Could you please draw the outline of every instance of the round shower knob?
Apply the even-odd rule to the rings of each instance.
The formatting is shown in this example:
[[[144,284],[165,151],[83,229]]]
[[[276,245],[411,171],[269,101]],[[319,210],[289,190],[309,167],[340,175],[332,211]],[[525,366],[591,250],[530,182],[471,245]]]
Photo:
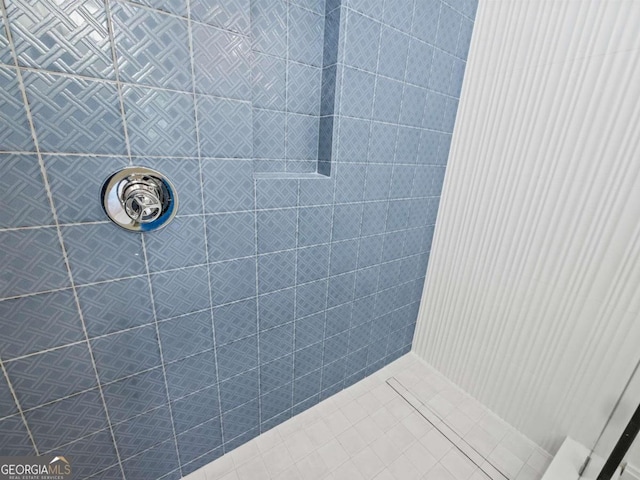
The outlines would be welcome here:
[[[161,228],[169,223],[177,213],[178,201],[177,194],[173,185],[164,175],[154,170],[143,167],[127,167],[113,174],[104,183],[102,189],[102,205],[105,212],[110,219],[119,226],[130,231],[142,232],[155,230]]]

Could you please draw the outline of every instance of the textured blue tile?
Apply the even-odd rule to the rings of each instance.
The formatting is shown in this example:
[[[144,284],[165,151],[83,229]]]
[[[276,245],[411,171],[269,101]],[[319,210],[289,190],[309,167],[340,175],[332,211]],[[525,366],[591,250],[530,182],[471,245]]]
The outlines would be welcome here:
[[[257,399],[222,414],[222,421],[225,443],[236,438],[243,434],[251,431],[259,426],[259,403]],[[243,443],[256,435],[252,434],[247,439],[243,439]]]
[[[68,223],[91,222],[104,220],[106,217],[99,201],[102,184],[107,177],[117,170],[127,165],[127,159],[123,157],[98,157],[48,156],[44,157],[49,182],[56,209],[58,220],[62,223]],[[38,199],[39,195],[34,195],[33,199]],[[182,204],[182,195],[180,199]]]
[[[132,154],[137,155],[180,156],[197,157],[196,132],[193,94],[129,86],[124,86],[123,93],[128,131]]]
[[[7,64],[13,64],[13,56],[11,52],[8,40],[6,36],[5,25],[4,18],[0,18],[0,63]]]
[[[415,164],[417,161],[418,151],[420,147],[421,134],[422,130],[417,128],[404,127],[400,126],[398,130],[398,136],[397,147],[395,155],[395,164]],[[419,119],[423,119],[421,115]]]
[[[348,118],[341,118],[340,123],[340,143],[338,149],[337,161],[342,162],[358,162],[367,163],[367,158],[370,126],[370,122],[364,120]]]
[[[275,327],[294,320],[295,298],[295,291],[293,287],[285,290],[259,296],[259,313],[260,329],[263,330]]]
[[[198,24],[193,24],[193,54],[196,88],[199,93],[209,94],[224,97],[249,100],[251,91],[249,58],[250,52],[249,38],[243,36]]]
[[[440,137],[443,134],[428,130],[423,130],[421,134],[420,146],[418,152],[417,163],[423,165],[432,165],[438,163],[438,152]],[[422,192],[416,192],[420,194]]]
[[[251,104],[247,102],[228,99],[223,99],[211,97],[197,96],[197,109],[200,147],[201,155],[208,157],[231,158],[250,158],[252,150],[252,113]]]
[[[7,3],[7,14],[10,19],[13,40],[20,65],[93,77],[114,78],[114,72],[105,7],[101,2],[94,0],[80,3],[76,2],[44,3],[35,0],[15,0]]]
[[[323,16],[316,14],[292,4],[288,4],[288,54],[290,59],[298,62],[316,66],[322,66],[323,54],[323,43],[324,21]]]
[[[151,447],[157,444],[165,438],[169,438],[173,436],[170,415],[168,406],[164,406],[114,426],[113,429],[120,454],[123,458],[127,458]]]
[[[373,122],[369,148],[369,163],[392,163],[394,158],[398,128],[396,125],[386,124],[385,123]],[[379,167],[372,167],[377,169]]]
[[[296,228],[297,212],[294,208],[286,210],[262,211],[257,213],[258,217],[258,249],[259,253],[267,253],[296,248]]]
[[[448,92],[452,97],[458,98],[461,96],[461,92],[463,85],[464,75],[466,67],[466,63],[458,59],[454,59],[453,62]]]
[[[371,72],[375,72],[378,58],[378,48],[380,40],[380,23],[352,11],[347,11],[348,27],[348,35],[344,57],[345,64],[364,70]]]
[[[403,100],[400,117],[400,123],[404,125],[409,125],[415,127],[421,127],[423,119],[424,109],[427,97],[427,90],[422,88],[409,85],[406,85]]]
[[[304,376],[297,377],[294,383],[294,393],[293,398],[294,404],[301,402],[319,393],[321,384],[321,370],[319,369]]]
[[[164,361],[171,362],[213,348],[213,344],[212,319],[210,310],[207,310],[161,322],[158,325]]]
[[[383,77],[378,77],[374,107],[373,118],[380,121],[398,123],[402,102],[403,85],[401,82]],[[372,138],[374,137],[373,133]]]
[[[135,278],[78,288],[77,292],[89,336],[93,337],[107,334],[150,323],[154,321],[152,310],[148,281],[146,277]]]
[[[285,94],[286,88],[286,61],[283,59],[262,54],[255,52],[252,64],[252,103],[254,107],[281,110],[285,110],[286,106],[285,102],[286,98]]]
[[[344,49],[345,41],[344,35],[340,37],[341,19],[341,8],[332,8],[327,2],[324,30],[323,64],[325,67],[336,64],[340,47],[341,45]]]
[[[155,369],[103,386],[103,391],[110,419],[114,423],[120,422],[167,403],[167,396],[163,372],[159,367]]]
[[[295,349],[297,350],[319,342],[323,340],[323,336],[325,320],[325,316],[324,311],[316,314],[296,320],[295,325]]]
[[[413,35],[420,39],[434,45],[436,38],[440,7],[442,2],[422,1],[416,1],[415,10],[412,28]]]
[[[64,291],[19,298],[0,302],[0,318],[2,318],[3,334],[0,338],[0,354],[5,361],[12,358],[79,341],[83,339],[82,326],[72,292],[68,290]]]
[[[365,181],[366,166],[362,164],[345,164],[340,166],[338,172],[337,185],[335,199],[335,203],[346,203],[362,201]]]
[[[172,402],[172,411],[177,434],[187,430],[203,423],[219,415],[218,386],[212,386],[204,389]]]
[[[158,478],[166,473],[178,468],[179,464],[175,442],[172,438],[136,456],[123,461],[122,465],[127,478]],[[169,480],[173,477],[163,477],[161,478]]]
[[[345,376],[345,360],[343,357],[332,363],[326,364],[323,369],[323,375],[321,388],[324,390],[328,390],[333,386],[332,393],[333,390],[338,391],[342,389],[342,385],[341,383]]]
[[[294,358],[294,367],[295,377],[299,378],[321,367],[322,363],[324,345],[321,343],[317,343],[296,351]]]
[[[393,170],[393,174],[389,196],[390,199],[405,199],[410,197],[412,192],[412,187],[415,174],[416,168],[412,166],[400,165],[396,165]]]
[[[211,285],[213,292],[213,304],[216,306],[235,301],[251,297],[256,295],[256,259],[253,257],[248,259],[235,260],[217,263],[210,266],[211,280]]]
[[[324,360],[325,365],[335,361],[343,357],[347,354],[348,350],[348,336],[339,334],[332,337],[326,339],[324,343]]]
[[[330,253],[329,245],[321,245],[316,247],[302,248],[297,250],[297,283],[301,284],[328,277],[328,273]]]
[[[222,381],[233,376],[258,366],[258,340],[257,336],[253,336],[225,345],[218,347],[218,362],[219,376]]]
[[[136,0],[132,3],[137,3],[155,9],[181,16],[187,16],[187,4],[186,0]]]
[[[171,224],[160,230],[144,235],[146,245],[148,266],[151,272],[155,272],[198,265],[206,263],[204,225],[203,217],[185,217],[174,219]]]
[[[290,419],[294,414],[292,408],[288,408],[283,412],[274,416],[267,420],[261,423],[261,431],[264,433]]]
[[[98,389],[71,397],[30,411],[25,414],[29,427],[40,452],[45,452],[100,430],[107,428],[107,419]]]
[[[182,475],[186,475],[190,474],[216,460],[224,454],[223,447],[219,447],[215,449],[205,453],[196,459],[186,464],[181,464]],[[183,478],[180,473],[176,471],[175,475],[176,475],[175,479],[179,480]],[[161,480],[170,480],[172,479],[163,476]]]
[[[221,423],[219,418],[215,418],[187,432],[177,436],[177,441],[180,460],[182,464],[190,462],[222,445],[222,440]]]
[[[434,52],[433,61],[429,83],[429,88],[437,92],[445,93],[449,93],[449,84],[453,65],[455,61],[455,57],[435,48]]]
[[[386,262],[397,259],[401,257],[403,253],[401,246],[403,245],[406,232],[400,231],[385,234],[382,261]],[[388,268],[388,265],[383,265],[383,268]],[[381,277],[382,279],[382,272]]]
[[[312,208],[300,208],[298,218],[298,246],[307,246],[327,243],[330,241],[331,229],[331,223],[332,207],[314,207]]]
[[[336,275],[355,270],[358,254],[358,240],[356,239],[339,242],[334,242],[331,246],[330,275]]]
[[[456,54],[459,33],[461,26],[462,16],[457,12],[444,3],[441,7],[438,29],[435,45],[449,53]]]
[[[320,280],[302,285],[296,287],[296,314],[297,318],[305,317],[319,312],[325,309],[326,307],[327,280]]]
[[[118,65],[120,77],[123,81],[162,87],[191,92],[192,86],[189,46],[188,24],[186,20],[155,11],[136,7],[125,3],[115,3],[111,11],[114,25],[114,40],[118,56]]]
[[[318,115],[320,110],[320,97],[322,73],[320,68],[290,62],[288,65],[287,82],[287,111],[290,112],[312,115]]]
[[[337,66],[333,65],[333,66],[323,68],[322,73],[320,97],[320,116],[331,116],[335,114],[336,84]]]
[[[378,19],[382,19],[384,2],[383,0],[342,0],[342,5],[348,6],[371,17]]]
[[[450,98],[448,98],[446,104],[444,114],[443,125],[443,129],[445,132],[452,133],[454,126],[457,112],[458,108],[458,100]]]
[[[389,201],[389,206],[386,225],[386,232],[395,231],[407,228],[408,216],[410,200]],[[401,250],[401,244],[395,246],[396,250]]]
[[[371,118],[371,100],[374,95],[374,91],[375,79],[374,75],[347,67],[344,70],[344,83],[340,100],[340,113],[349,117],[367,118]],[[383,94],[379,91],[378,96]]]
[[[409,54],[409,61],[407,65],[406,78],[407,82],[426,88],[428,84],[433,54],[433,47],[414,38],[412,38],[410,43]]]
[[[293,355],[287,355],[271,362],[261,364],[260,369],[260,384],[261,392],[265,393],[280,387],[290,382],[293,377]]]
[[[257,209],[293,207],[297,205],[297,198],[298,184],[297,180],[285,179],[260,179],[256,181],[257,191]]]
[[[6,363],[8,375],[23,409],[31,408],[94,387],[96,383],[96,376],[91,364],[91,360],[86,342],[76,345],[38,354],[14,361]]]
[[[195,267],[152,275],[151,279],[155,306],[158,319],[164,319],[209,308],[210,302],[207,267]]]
[[[289,354],[293,352],[293,343],[294,323],[289,323],[279,327],[259,333],[260,353],[260,362],[265,363]]]
[[[295,271],[296,251],[292,251],[282,252],[260,256],[258,261],[259,263],[259,284],[258,286],[260,294],[267,293],[293,286],[295,282]]]
[[[289,410],[292,406],[292,394],[293,384],[289,383],[263,395],[260,400],[261,417],[264,421],[272,418]]]
[[[461,21],[460,31],[456,50],[456,54],[460,59],[466,60],[468,56],[472,35],[474,25],[472,21],[468,19],[463,17]]]
[[[119,464],[115,464],[105,470],[103,470],[89,478],[93,480],[122,480],[124,479],[122,471]]]
[[[325,0],[292,0],[292,3],[295,3],[303,7],[323,15],[325,11]]]
[[[177,399],[215,384],[217,380],[215,366],[215,359],[213,351],[207,351],[166,365],[167,382],[169,390],[169,394],[172,400]]]
[[[353,303],[351,302],[327,310],[326,315],[325,337],[329,337],[346,332],[349,328],[352,312]]]
[[[142,166],[147,166],[165,174],[174,185],[179,194],[179,215],[201,214],[203,210],[202,199],[202,187],[200,179],[200,175],[199,160],[194,158],[182,158],[176,159],[158,158],[154,159],[148,158],[138,158],[133,161]]]
[[[0,420],[0,453],[4,456],[31,455],[35,455],[35,450],[25,426],[20,416],[16,415],[11,417]]]
[[[299,205],[303,206],[322,205],[327,205],[332,203],[334,187],[333,179],[332,178],[320,179],[300,179],[299,201]]]
[[[360,298],[375,293],[377,289],[380,266],[373,267],[359,270],[358,269],[356,277],[355,297]]]
[[[31,151],[35,150],[33,140],[17,78],[15,70],[6,68],[0,68],[0,99],[3,105],[2,111],[0,111],[0,149],[5,150]]]
[[[383,202],[374,202],[365,204],[363,213],[362,226],[362,235],[372,235],[385,232],[387,213],[387,202],[381,201]]]
[[[23,76],[38,139],[40,150],[50,152],[121,154],[126,153],[117,89],[114,84],[75,77],[66,77],[44,73],[25,71]]]
[[[379,59],[378,62],[378,73],[382,75],[402,81],[404,79],[409,47],[410,37],[387,26],[383,26],[381,34]]]
[[[357,264],[359,269],[369,267],[380,263],[381,255],[382,254],[383,238],[381,235],[359,238],[359,252]]]
[[[353,272],[331,277],[329,278],[329,287],[327,297],[327,307],[336,306],[353,300],[355,287],[355,272]]]
[[[0,214],[0,227],[16,227],[53,224],[53,218],[44,185],[37,157],[29,155],[14,155],[0,154],[0,188],[6,192],[6,197],[3,201],[3,208]]]
[[[294,114],[287,114],[287,149],[286,156],[288,159],[305,160],[315,160],[318,158],[319,138],[319,119],[313,116]]]
[[[142,248],[141,237],[134,235],[110,224],[94,224],[63,227],[62,231],[75,283],[82,284],[142,274],[146,273]]]
[[[6,417],[14,414],[18,412],[16,404],[5,377],[4,374],[0,378],[0,418]]]
[[[106,383],[160,365],[160,355],[155,326],[146,326],[135,329],[92,340],[92,348],[101,382]]]
[[[434,92],[429,92],[426,104],[423,122],[423,126],[429,129],[443,131],[444,114],[446,107],[447,97]]]
[[[242,373],[219,383],[222,412],[227,412],[232,409],[258,397],[259,387],[259,373],[257,368],[252,370]]]
[[[369,345],[370,341],[371,322],[367,322],[352,328],[349,332],[349,351],[353,352],[365,347]],[[361,364],[363,368],[366,363],[366,359]]]
[[[405,32],[410,31],[414,6],[414,0],[384,0],[384,12],[383,17],[384,21],[392,26]]]
[[[226,29],[247,34],[249,33],[250,19],[249,15],[250,7],[250,0],[233,0],[229,1],[215,0],[191,0],[191,15],[197,20]]]
[[[254,193],[253,170],[251,162],[247,161],[203,160],[203,168],[205,203],[205,209],[207,213],[236,211],[253,210],[254,206]]]
[[[255,299],[250,299],[219,307],[214,308],[214,318],[216,341],[218,345],[223,345],[245,337],[257,333],[257,312]]]
[[[355,238],[359,235],[361,219],[362,218],[363,206],[362,204],[346,204],[344,205],[337,205],[334,209],[334,222],[332,236],[332,241],[337,241]]]
[[[287,4],[284,0],[256,0],[251,2],[251,30],[253,41],[252,48],[257,51],[285,58],[287,49]]]
[[[285,137],[286,113],[280,112],[254,109],[253,122],[254,135],[253,140],[254,156],[257,158],[266,158],[277,159],[285,157]]]
[[[71,458],[74,474],[82,478],[86,478],[111,466],[118,463],[118,459],[112,437],[108,430],[103,430],[94,434],[76,441],[62,448],[56,449],[53,453]],[[93,478],[118,479],[122,478],[119,467],[115,470],[110,470],[110,475],[104,476],[101,474]]]

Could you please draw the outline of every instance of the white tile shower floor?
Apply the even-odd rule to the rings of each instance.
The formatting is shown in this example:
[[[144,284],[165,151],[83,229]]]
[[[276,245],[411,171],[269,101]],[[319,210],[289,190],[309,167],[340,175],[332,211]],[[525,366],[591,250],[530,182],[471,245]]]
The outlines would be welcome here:
[[[551,460],[550,456],[416,357],[409,353],[376,373],[267,432],[184,478],[190,480],[258,480],[263,479],[286,480],[359,480],[364,479],[387,480],[539,480]]]

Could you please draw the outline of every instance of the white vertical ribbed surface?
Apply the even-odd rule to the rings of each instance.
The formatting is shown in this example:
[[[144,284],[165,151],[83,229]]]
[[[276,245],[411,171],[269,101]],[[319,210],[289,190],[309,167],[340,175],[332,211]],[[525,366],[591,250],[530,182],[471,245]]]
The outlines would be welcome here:
[[[586,444],[593,443],[640,354],[640,0],[485,0],[481,0],[467,69],[414,346],[414,351],[543,447],[553,451],[567,433]]]

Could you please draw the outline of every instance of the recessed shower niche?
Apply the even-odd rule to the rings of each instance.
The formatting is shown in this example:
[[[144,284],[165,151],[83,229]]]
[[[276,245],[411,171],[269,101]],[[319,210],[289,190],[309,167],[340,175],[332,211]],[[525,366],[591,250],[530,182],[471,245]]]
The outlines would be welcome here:
[[[256,172],[289,172],[330,174],[338,48],[340,33],[340,0],[323,2],[252,2],[252,88],[254,166]]]

